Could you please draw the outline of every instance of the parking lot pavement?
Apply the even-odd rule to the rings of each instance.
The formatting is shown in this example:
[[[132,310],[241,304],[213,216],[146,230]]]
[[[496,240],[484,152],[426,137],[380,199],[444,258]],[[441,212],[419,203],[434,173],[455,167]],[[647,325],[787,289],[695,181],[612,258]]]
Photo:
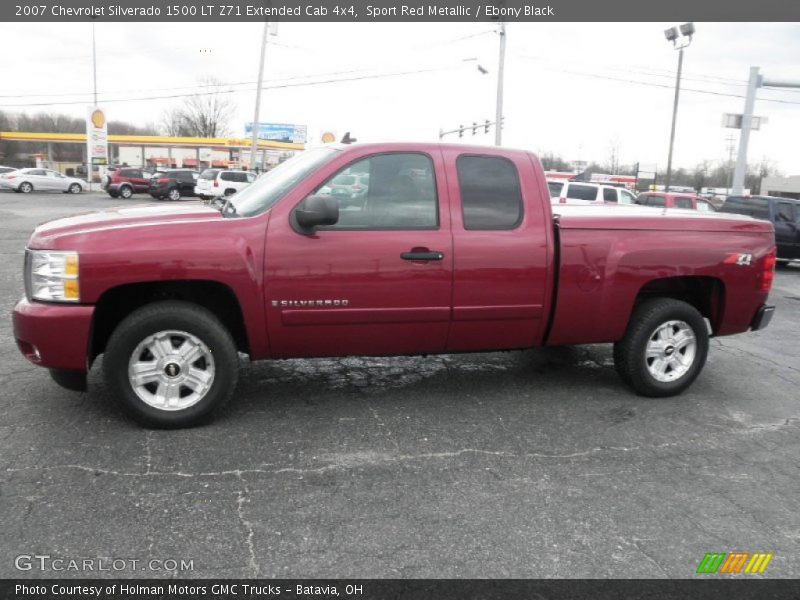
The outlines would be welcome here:
[[[244,367],[237,394],[224,414],[210,426],[182,431],[145,431],[119,415],[94,366],[88,394],[63,391],[44,372],[28,364],[15,349],[8,313],[22,292],[22,249],[37,221],[126,202],[98,196],[0,194],[0,298],[5,316],[0,325],[0,577],[82,576],[88,573],[16,571],[13,560],[20,554],[48,554],[57,558],[192,559],[194,571],[104,572],[96,575],[207,577],[691,577],[706,552],[774,552],[765,577],[799,577],[800,537],[800,265],[778,271],[771,298],[778,310],[769,329],[714,341],[706,370],[687,394],[669,399],[641,399],[623,388],[614,371],[609,347],[557,348],[514,353],[258,363]]]

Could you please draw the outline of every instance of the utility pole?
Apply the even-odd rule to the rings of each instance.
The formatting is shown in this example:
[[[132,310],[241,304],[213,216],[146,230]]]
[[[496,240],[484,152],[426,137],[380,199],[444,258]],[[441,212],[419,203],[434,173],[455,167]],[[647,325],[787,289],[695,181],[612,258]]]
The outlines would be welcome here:
[[[501,146],[502,142],[503,96],[504,72],[506,37],[506,29],[505,22],[500,21],[500,27],[499,34],[500,38],[499,51],[498,76],[497,86],[496,107],[496,116],[495,121],[496,125],[495,132],[495,146]]]
[[[92,20],[92,58],[93,80],[93,98],[94,104],[92,110],[96,109],[98,101],[97,96],[97,79],[96,56],[96,47],[95,22]],[[88,191],[92,193],[92,186],[94,174],[94,163],[91,150],[92,144],[87,129],[87,144],[86,148],[87,154],[87,177]]]
[[[95,26],[94,20],[92,23],[92,51],[93,73],[93,90],[94,102],[95,108],[97,105],[97,79],[96,56]]]
[[[265,20],[263,29],[261,49],[255,105],[253,122],[252,127],[251,155],[250,166],[250,170],[254,170],[256,163],[259,127],[259,118],[261,97],[267,41],[269,22]],[[255,170],[260,171],[260,168]]]
[[[743,192],[747,167],[747,153],[752,122],[757,89],[761,84],[761,77],[759,73],[759,67],[751,67],[750,72],[742,117],[738,155],[735,168],[731,194],[740,196]]]

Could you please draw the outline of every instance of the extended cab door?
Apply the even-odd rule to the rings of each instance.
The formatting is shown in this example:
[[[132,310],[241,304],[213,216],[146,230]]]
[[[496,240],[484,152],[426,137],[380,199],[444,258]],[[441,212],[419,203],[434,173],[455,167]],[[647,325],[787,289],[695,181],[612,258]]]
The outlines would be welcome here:
[[[374,355],[437,352],[444,351],[450,317],[453,259],[447,191],[439,148],[432,152],[398,151],[375,154],[373,149],[352,149],[321,169],[308,195],[327,195],[339,203],[339,222],[304,235],[292,217],[303,198],[286,199],[272,210],[269,221],[265,257],[265,298],[271,354],[275,357]],[[332,180],[343,175],[358,175],[367,189],[332,195]]]
[[[548,316],[549,294],[552,289],[553,242],[552,221],[547,186],[537,160],[527,153],[500,151],[489,148],[479,153],[465,152],[454,147],[444,150],[448,181],[451,187],[454,254],[453,320],[447,346],[448,351],[526,348],[541,344]]]

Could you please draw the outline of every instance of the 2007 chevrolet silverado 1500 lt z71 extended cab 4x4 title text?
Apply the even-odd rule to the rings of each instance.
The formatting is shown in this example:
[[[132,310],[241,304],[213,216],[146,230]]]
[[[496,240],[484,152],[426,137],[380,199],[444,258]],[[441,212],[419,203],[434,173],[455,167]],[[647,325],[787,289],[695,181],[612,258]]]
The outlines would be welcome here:
[[[639,393],[653,397],[679,394],[697,377],[706,360],[710,334],[727,335],[765,327],[774,311],[766,302],[773,276],[775,250],[772,224],[747,217],[620,206],[551,207],[547,184],[538,159],[531,153],[500,148],[426,144],[330,146],[307,151],[271,171],[218,208],[197,205],[122,208],[56,220],[37,227],[28,243],[25,265],[26,296],[13,311],[15,337],[23,354],[36,364],[49,368],[54,379],[65,387],[85,390],[87,369],[101,353],[106,383],[125,408],[144,424],[184,427],[212,414],[233,395],[242,351],[254,360],[355,355],[398,355],[522,349],[538,346],[611,342],[620,378]],[[363,188],[351,199],[326,194],[334,177],[357,174]]]

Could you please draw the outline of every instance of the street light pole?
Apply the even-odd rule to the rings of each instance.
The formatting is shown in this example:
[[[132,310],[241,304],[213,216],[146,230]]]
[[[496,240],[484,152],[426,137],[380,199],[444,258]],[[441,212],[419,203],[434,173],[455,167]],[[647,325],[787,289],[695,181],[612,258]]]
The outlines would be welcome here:
[[[502,124],[503,102],[504,67],[506,38],[506,30],[505,23],[501,20],[499,33],[500,37],[499,52],[498,75],[496,103],[495,134],[495,146],[501,146],[502,138]]]
[[[263,31],[261,49],[255,105],[253,122],[252,127],[251,156],[250,165],[250,169],[253,170],[256,163],[258,141],[260,104],[261,98],[267,41],[269,23],[265,20]]]
[[[684,49],[690,45],[695,31],[694,23],[689,22],[684,24],[679,27],[671,27],[664,32],[667,40],[673,44],[673,47],[679,51],[677,72],[674,97],[671,130],[667,166],[667,170],[665,178],[665,191],[669,193],[672,173],[672,161],[676,128],[677,114],[679,100]],[[682,37],[687,39],[678,41]]]
[[[93,73],[93,88],[94,102],[95,108],[97,105],[97,80],[96,57],[95,27],[95,22],[92,22],[92,51]]]
[[[684,50],[682,46],[679,51],[677,74],[675,88],[672,119],[668,158],[665,185],[665,191],[669,192],[670,188],[672,169],[672,161],[677,117],[677,113],[679,101],[680,88]]]

